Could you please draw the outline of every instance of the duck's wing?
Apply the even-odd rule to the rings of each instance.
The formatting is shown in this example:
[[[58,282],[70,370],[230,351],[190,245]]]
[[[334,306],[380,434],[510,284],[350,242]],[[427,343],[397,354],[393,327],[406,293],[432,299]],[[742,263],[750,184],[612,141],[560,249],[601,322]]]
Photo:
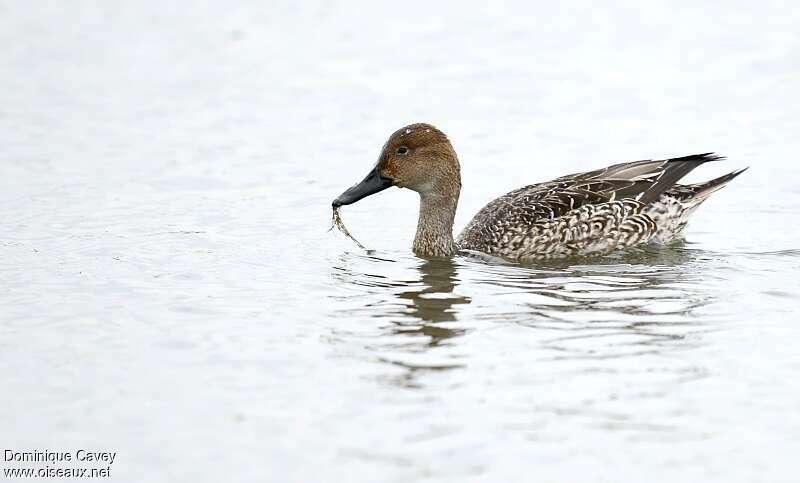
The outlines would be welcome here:
[[[535,224],[555,220],[571,211],[587,205],[598,205],[615,201],[631,200],[640,206],[653,202],[664,192],[673,187],[677,181],[699,165],[721,158],[711,153],[700,154],[662,160],[647,160],[615,164],[602,169],[564,176],[548,182],[527,186],[506,194],[494,200],[481,209],[464,229],[459,238],[459,243],[468,248],[475,247],[480,250],[497,243],[497,237],[502,238],[504,234],[522,231]]]
[[[656,200],[660,194],[669,189],[679,180],[691,171],[703,163],[724,159],[710,152],[661,160],[648,160],[620,163],[597,170],[569,175],[558,178],[552,182],[568,183],[577,188],[584,189],[606,195],[611,199],[633,198],[645,204]]]
[[[633,199],[645,204],[655,201],[661,194],[674,186],[677,181],[701,164],[722,158],[711,153],[700,154],[662,160],[646,160],[616,164],[597,170],[564,176],[548,182],[527,186],[498,198],[499,204],[515,206],[532,217],[531,221],[543,218],[553,219],[586,204],[595,204],[624,199]]]

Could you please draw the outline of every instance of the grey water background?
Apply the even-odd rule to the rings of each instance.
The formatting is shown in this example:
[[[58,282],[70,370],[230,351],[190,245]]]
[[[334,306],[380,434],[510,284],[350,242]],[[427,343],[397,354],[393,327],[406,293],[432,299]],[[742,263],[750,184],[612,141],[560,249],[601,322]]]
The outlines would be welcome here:
[[[147,2],[0,2],[0,446],[6,450],[118,450],[111,474],[119,481],[681,481],[796,482],[800,449],[800,285],[800,188],[800,8],[784,2],[492,2]],[[491,263],[477,259],[423,260],[410,254],[418,200],[413,192],[391,189],[342,210],[347,227],[374,252],[365,253],[329,227],[331,199],[365,175],[390,131],[414,121],[432,122],[449,134],[460,157],[464,186],[455,227],[458,231],[485,202],[516,187],[619,161],[717,151],[729,160],[704,166],[688,178],[697,182],[748,165],[751,169],[701,207],[688,227],[686,244],[621,257],[537,266]]]

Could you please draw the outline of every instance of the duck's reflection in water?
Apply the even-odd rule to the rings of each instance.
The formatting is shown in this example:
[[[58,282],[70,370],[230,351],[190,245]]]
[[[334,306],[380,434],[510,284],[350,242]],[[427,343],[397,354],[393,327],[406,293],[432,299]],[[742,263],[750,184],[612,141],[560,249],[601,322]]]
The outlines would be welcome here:
[[[393,344],[396,350],[379,356],[382,361],[403,369],[403,370],[386,378],[389,383],[411,388],[421,387],[418,379],[426,373],[460,368],[464,366],[456,347],[446,347],[448,340],[465,334],[466,330],[453,325],[457,320],[456,305],[471,303],[470,299],[455,292],[458,282],[457,266],[451,259],[429,259],[424,261],[417,267],[421,284],[411,289],[398,292],[395,296],[406,303],[405,317],[392,319],[388,331],[396,336],[406,336],[418,342],[410,344]]]
[[[360,317],[367,315],[376,323],[370,324],[372,336],[367,344],[380,361],[404,369],[400,374],[393,374],[390,381],[404,386],[416,387],[415,377],[423,372],[447,370],[463,366],[449,341],[466,333],[466,329],[459,325],[457,306],[470,303],[470,298],[457,293],[459,282],[457,261],[444,258],[421,259],[404,255],[396,259],[349,255],[341,258],[335,269],[334,277],[355,290],[359,294],[338,298],[350,305],[339,314]]]
[[[453,306],[460,304],[466,304],[471,301],[468,297],[457,295],[454,291],[458,282],[456,265],[451,259],[428,259],[416,268],[419,272],[421,285],[409,290],[401,291],[395,295],[400,299],[408,301],[406,315],[412,316],[412,320],[398,320],[393,322],[394,326],[393,332],[397,334],[416,335],[423,335],[429,338],[427,345],[432,347],[438,345],[445,340],[463,334],[464,329],[448,328],[441,323],[457,321],[457,317]]]
[[[656,247],[628,252],[617,257],[573,262],[554,262],[531,267],[488,265],[474,269],[482,274],[469,282],[494,286],[492,307],[476,302],[474,310],[476,317],[534,329],[529,336],[535,343],[537,361],[623,359],[646,354],[663,354],[669,350],[689,348],[703,342],[701,337],[688,337],[710,330],[708,322],[695,314],[714,299],[706,286],[711,282],[705,269],[715,256],[678,245],[670,247]]]
[[[463,257],[425,260],[409,256],[379,258],[375,256],[349,255],[337,264],[335,276],[354,293],[341,299],[347,302],[339,314],[369,318],[373,323],[361,324],[358,336],[380,361],[407,369],[401,378],[392,378],[397,383],[414,386],[419,373],[463,367],[474,355],[457,339],[468,332],[495,329],[490,344],[500,344],[498,358],[508,351],[524,359],[525,363],[571,361],[576,364],[552,366],[553,370],[569,367],[569,371],[597,370],[592,361],[629,359],[644,362],[640,357],[696,346],[703,338],[689,336],[709,329],[694,313],[711,300],[706,269],[714,255],[680,246],[635,251],[609,258],[548,263],[526,266]],[[673,367],[677,371],[667,378],[697,377],[697,368]]]

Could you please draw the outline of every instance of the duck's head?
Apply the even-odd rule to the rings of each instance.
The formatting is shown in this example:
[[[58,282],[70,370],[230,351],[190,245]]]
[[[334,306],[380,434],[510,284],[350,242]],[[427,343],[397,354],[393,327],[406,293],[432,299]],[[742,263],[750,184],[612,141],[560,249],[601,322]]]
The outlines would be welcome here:
[[[456,198],[460,189],[460,169],[457,157],[446,135],[430,124],[418,123],[409,125],[394,132],[384,146],[376,164],[362,181],[339,195],[331,204],[335,207],[355,203],[361,199],[393,186],[411,189],[423,196],[434,194],[452,195],[454,190]]]

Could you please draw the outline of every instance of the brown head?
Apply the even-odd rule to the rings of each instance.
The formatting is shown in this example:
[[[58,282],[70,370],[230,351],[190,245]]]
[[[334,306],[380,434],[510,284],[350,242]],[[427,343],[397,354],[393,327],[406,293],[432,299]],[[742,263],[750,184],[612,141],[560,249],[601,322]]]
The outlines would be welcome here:
[[[384,146],[376,164],[363,181],[347,190],[333,201],[334,207],[355,203],[361,199],[381,191],[391,186],[403,187],[419,192],[421,196],[438,195],[458,196],[460,189],[460,168],[456,154],[446,136],[432,125],[421,123],[409,125],[394,132]]]

